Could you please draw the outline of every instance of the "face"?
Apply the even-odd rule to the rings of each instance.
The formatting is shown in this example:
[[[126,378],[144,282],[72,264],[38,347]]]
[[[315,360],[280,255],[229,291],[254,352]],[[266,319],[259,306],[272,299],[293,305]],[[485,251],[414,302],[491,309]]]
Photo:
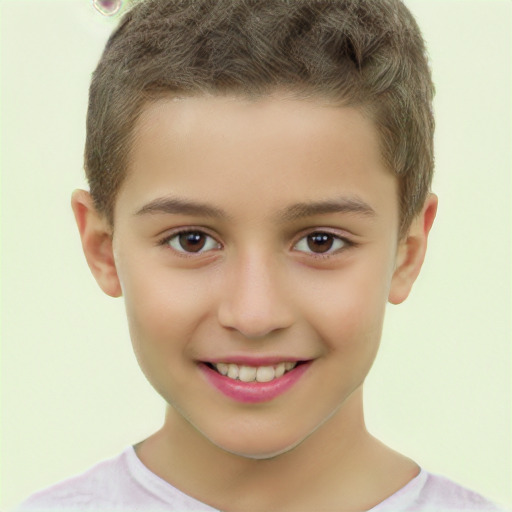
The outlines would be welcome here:
[[[318,102],[273,97],[254,101],[229,97],[195,97],[160,101],[147,107],[138,123],[130,166],[116,203],[113,244],[116,272],[124,295],[134,349],[145,375],[182,423],[220,449],[248,457],[266,457],[286,452],[317,431],[322,424],[342,414],[348,398],[360,389],[377,352],[385,308],[396,264],[399,216],[396,178],[382,164],[376,128],[357,109],[334,107]]]

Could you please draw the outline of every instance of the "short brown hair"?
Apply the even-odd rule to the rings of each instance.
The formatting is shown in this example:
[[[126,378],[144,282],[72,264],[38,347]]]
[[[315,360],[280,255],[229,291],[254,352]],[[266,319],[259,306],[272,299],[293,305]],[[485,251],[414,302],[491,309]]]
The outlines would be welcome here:
[[[96,208],[113,224],[113,213],[116,195],[126,173],[135,123],[145,104],[163,95],[238,94],[250,96],[264,95],[283,88],[310,97],[324,97],[345,105],[361,107],[370,114],[380,134],[383,158],[390,170],[398,177],[400,188],[401,233],[409,226],[411,220],[421,209],[430,188],[433,170],[433,140],[434,122],[432,112],[433,85],[421,33],[412,15],[400,0],[145,0],[126,13],[110,38],[93,76],[90,89],[85,152],[85,167]]]

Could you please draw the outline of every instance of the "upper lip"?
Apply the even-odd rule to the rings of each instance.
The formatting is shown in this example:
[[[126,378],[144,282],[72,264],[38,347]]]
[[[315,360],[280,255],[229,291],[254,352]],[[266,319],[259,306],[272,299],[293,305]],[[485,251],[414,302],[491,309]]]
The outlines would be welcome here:
[[[256,357],[252,356],[227,356],[223,357],[217,357],[202,361],[207,363],[216,364],[221,363],[242,365],[249,366],[274,366],[286,362],[299,362],[308,361],[310,358],[302,358],[282,356],[260,356]]]

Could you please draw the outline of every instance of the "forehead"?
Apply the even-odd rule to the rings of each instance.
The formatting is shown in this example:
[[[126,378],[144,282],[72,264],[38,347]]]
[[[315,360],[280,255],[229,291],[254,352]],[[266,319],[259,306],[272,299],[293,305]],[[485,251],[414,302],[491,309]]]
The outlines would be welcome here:
[[[138,120],[126,180],[121,188],[118,201],[135,209],[156,198],[171,195],[194,200],[207,200],[224,209],[231,207],[245,211],[266,209],[269,213],[292,203],[332,199],[337,195],[356,197],[372,204],[372,208],[398,208],[396,179],[386,167],[381,156],[378,133],[371,119],[355,108],[337,106],[318,100],[295,99],[279,96],[251,99],[229,96],[197,96],[184,98],[162,99],[147,105]]]

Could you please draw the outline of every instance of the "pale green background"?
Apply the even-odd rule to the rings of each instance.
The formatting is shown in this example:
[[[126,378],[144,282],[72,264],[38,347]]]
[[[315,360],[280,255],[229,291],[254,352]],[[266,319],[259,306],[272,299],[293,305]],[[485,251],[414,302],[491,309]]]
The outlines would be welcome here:
[[[85,264],[69,206],[70,190],[84,185],[81,171],[88,81],[113,22],[96,13],[88,0],[1,0],[1,28],[2,312],[2,423],[0,508],[8,508],[35,490],[80,471],[138,441],[157,429],[163,417],[164,405],[140,373],[131,351],[122,302],[102,296]],[[423,274],[406,304],[389,308],[382,350],[367,384],[367,413],[369,428],[389,444],[409,455],[427,469],[441,473],[511,507],[510,377],[511,303],[510,248],[511,218],[511,3],[507,1],[426,1],[407,1],[417,17],[429,46],[437,90],[437,173],[434,187],[441,201]]]

